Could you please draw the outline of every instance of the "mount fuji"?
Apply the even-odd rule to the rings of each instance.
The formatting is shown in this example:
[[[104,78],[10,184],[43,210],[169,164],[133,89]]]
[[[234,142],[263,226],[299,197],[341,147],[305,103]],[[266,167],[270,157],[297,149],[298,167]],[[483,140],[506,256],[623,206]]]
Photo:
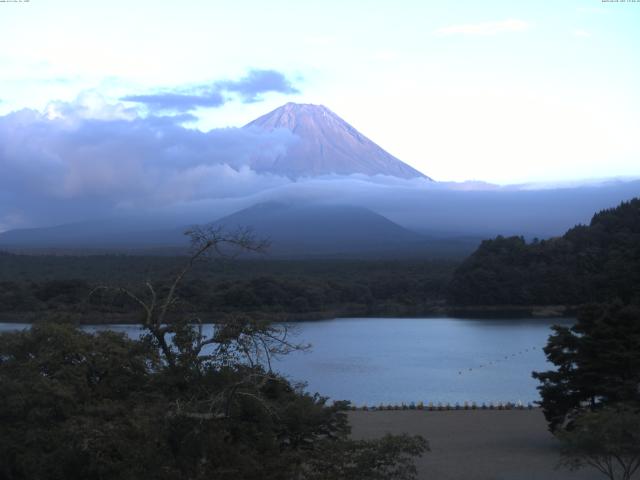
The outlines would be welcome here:
[[[271,131],[278,129],[288,129],[298,138],[283,154],[268,157],[256,156],[250,161],[250,167],[257,172],[281,175],[291,178],[312,177],[334,174],[340,175],[361,174],[370,176],[383,175],[407,179],[416,178],[432,179],[398,159],[384,150],[326,107],[321,105],[288,103],[248,123],[244,128]]]

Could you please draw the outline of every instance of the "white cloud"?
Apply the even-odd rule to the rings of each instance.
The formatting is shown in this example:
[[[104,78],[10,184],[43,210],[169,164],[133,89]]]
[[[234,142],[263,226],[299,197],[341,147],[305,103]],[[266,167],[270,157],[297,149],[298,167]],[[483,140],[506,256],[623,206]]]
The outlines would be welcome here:
[[[526,21],[515,19],[508,19],[501,21],[476,23],[474,24],[459,24],[442,27],[434,31],[434,34],[443,36],[456,35],[477,35],[484,36],[493,35],[510,32],[520,32],[528,30],[530,26]]]
[[[49,102],[45,109],[45,116],[50,120],[56,120],[58,119],[73,123],[88,119],[109,121],[110,120],[133,120],[139,115],[135,108],[127,107],[122,103],[109,103],[104,96],[95,90],[84,90],[76,98],[70,102],[56,101]]]

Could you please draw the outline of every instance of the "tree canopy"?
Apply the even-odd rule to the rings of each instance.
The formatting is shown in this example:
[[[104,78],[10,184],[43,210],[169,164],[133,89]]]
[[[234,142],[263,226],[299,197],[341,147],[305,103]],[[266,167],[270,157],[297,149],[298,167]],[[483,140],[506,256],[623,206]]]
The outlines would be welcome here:
[[[623,402],[640,405],[640,307],[615,304],[585,306],[579,313],[576,324],[570,328],[556,326],[544,350],[549,361],[555,365],[557,369],[544,372],[534,372],[533,376],[542,382],[538,388],[542,398],[541,405],[552,432],[563,427],[584,412]]]
[[[295,385],[272,370],[271,358],[303,347],[289,342],[286,328],[238,314],[214,325],[212,334],[204,335],[199,319],[186,316],[170,321],[166,314],[179,304],[178,288],[196,260],[212,250],[228,247],[259,250],[264,247],[246,232],[228,235],[218,230],[193,230],[194,253],[167,288],[160,291],[149,281],[143,291],[115,288],[141,308],[142,336],[136,340],[114,332],[87,333],[66,324],[35,324],[28,330],[0,334],[0,480],[146,479],[177,480],[202,479],[301,479],[322,480],[353,479],[415,479],[414,457],[423,454],[429,446],[421,436],[389,436],[373,441],[351,441],[345,402],[329,403],[327,398],[306,392],[303,385]]]
[[[498,237],[493,240],[483,241],[477,250],[457,268],[448,288],[448,298],[452,304],[462,305],[577,305],[592,302],[602,302],[617,298],[625,302],[640,303],[640,198],[635,198],[616,207],[596,213],[588,226],[579,225],[569,230],[561,237],[527,243],[523,237]]]

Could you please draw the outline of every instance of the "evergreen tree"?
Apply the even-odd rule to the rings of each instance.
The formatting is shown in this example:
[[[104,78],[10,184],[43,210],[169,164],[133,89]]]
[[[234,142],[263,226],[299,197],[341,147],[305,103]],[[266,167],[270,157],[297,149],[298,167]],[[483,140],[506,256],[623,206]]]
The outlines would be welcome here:
[[[580,310],[575,326],[569,328],[556,326],[544,350],[549,361],[556,366],[556,370],[532,373],[534,377],[542,383],[538,388],[542,398],[541,405],[552,432],[565,427],[583,412],[623,402],[640,405],[640,306],[608,305],[589,305]]]

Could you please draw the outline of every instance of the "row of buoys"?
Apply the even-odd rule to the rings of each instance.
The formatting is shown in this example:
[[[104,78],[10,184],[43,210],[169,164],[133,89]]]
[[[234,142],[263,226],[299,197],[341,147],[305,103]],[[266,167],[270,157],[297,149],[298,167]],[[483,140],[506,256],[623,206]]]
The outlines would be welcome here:
[[[360,406],[351,405],[351,410],[372,411],[407,410],[442,411],[449,410],[531,410],[536,407],[533,403],[529,402],[525,405],[522,401],[516,402],[492,402],[479,404],[475,402],[465,402],[462,404],[458,403],[452,404],[448,402],[427,403],[421,402],[416,403],[412,402],[408,404],[404,403],[398,404],[382,404],[375,406],[364,405]]]
[[[507,355],[500,359],[490,361],[486,364],[482,364],[477,367],[477,369],[492,366],[514,357],[518,355],[522,355],[531,351],[536,350],[536,346],[524,349],[518,352]],[[459,370],[457,375],[462,375],[464,370]],[[471,367],[466,370],[470,372],[475,369]]]

